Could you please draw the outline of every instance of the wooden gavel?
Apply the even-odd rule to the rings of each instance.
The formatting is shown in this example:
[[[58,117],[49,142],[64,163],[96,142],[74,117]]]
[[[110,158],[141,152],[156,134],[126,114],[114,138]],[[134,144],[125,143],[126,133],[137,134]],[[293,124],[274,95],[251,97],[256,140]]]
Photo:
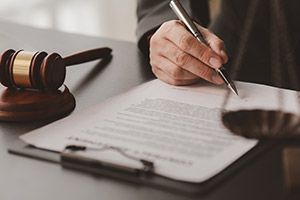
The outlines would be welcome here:
[[[28,52],[21,50],[17,51],[10,49],[3,53],[0,59],[0,80],[1,84],[7,87],[24,88],[29,88],[41,90],[48,90],[53,91],[58,89],[64,82],[66,74],[66,67],[72,65],[78,64],[102,58],[108,57],[111,53],[112,49],[105,47],[101,48],[93,49],[77,53],[63,58],[57,53],[52,53],[48,55],[46,52]]]

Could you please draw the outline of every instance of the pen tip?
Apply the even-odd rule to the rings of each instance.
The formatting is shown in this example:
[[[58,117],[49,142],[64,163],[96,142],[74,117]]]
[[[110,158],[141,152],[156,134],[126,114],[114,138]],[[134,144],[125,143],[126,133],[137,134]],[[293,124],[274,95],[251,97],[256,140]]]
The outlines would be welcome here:
[[[236,90],[235,93],[238,97],[239,95],[237,91]]]
[[[228,85],[231,91],[238,96],[239,96],[237,89],[232,85],[230,84]]]

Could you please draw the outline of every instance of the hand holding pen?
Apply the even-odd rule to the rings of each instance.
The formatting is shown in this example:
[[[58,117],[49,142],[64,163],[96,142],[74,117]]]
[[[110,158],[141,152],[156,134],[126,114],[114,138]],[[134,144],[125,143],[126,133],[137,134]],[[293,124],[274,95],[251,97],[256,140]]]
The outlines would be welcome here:
[[[169,4],[172,9],[179,19],[186,27],[190,32],[197,40],[203,44],[208,45],[207,41],[204,39],[202,34],[190,18],[189,16],[180,3],[179,0],[171,0]],[[231,91],[237,95],[238,95],[238,92],[234,84],[226,72],[224,67],[223,66],[219,68],[215,68],[215,70],[217,73],[223,80],[227,86]]]
[[[199,28],[207,44],[200,42],[188,31],[183,23],[177,20],[173,20],[164,23],[155,33],[150,40],[150,61],[154,74],[160,79],[172,85],[186,85],[196,83],[200,78],[216,84],[223,84],[224,82],[220,75],[213,69],[219,69],[228,59],[226,53],[224,42],[221,40],[209,30],[204,28],[199,25],[195,25]]]

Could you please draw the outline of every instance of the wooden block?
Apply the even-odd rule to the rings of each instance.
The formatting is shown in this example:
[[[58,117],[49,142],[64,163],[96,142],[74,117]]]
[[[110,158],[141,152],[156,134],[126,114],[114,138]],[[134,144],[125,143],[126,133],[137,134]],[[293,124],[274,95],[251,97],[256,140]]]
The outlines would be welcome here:
[[[1,87],[0,90],[1,93],[0,98],[0,121],[35,121],[56,118],[58,118],[66,115],[73,111],[75,107],[75,99],[66,86],[63,86],[56,91],[48,91],[28,90],[12,88],[7,88]]]

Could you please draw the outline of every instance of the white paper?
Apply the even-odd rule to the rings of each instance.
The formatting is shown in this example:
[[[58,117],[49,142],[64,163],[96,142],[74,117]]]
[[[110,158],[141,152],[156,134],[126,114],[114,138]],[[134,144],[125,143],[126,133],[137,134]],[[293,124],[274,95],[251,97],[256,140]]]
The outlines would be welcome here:
[[[23,135],[19,137],[26,142],[39,148],[61,152],[67,145],[76,144],[92,147],[114,146],[125,150],[127,154],[137,157],[153,161],[155,166],[155,173],[177,180],[192,182],[202,182],[212,177],[223,170],[256,145],[257,141],[243,138],[232,134],[221,124],[220,111],[227,89],[207,83],[201,83],[191,86],[177,87],[166,84],[158,80],[153,80],[137,87],[127,92],[111,98],[89,109]],[[278,89],[268,86],[246,83],[236,82],[240,97],[231,94],[227,109],[232,110],[250,108],[278,109],[277,95]],[[99,152],[95,151],[79,152],[83,156],[134,167],[141,164],[129,159],[114,151],[108,150]],[[286,90],[282,90],[286,102],[283,109],[293,112],[298,108],[294,91]]]

